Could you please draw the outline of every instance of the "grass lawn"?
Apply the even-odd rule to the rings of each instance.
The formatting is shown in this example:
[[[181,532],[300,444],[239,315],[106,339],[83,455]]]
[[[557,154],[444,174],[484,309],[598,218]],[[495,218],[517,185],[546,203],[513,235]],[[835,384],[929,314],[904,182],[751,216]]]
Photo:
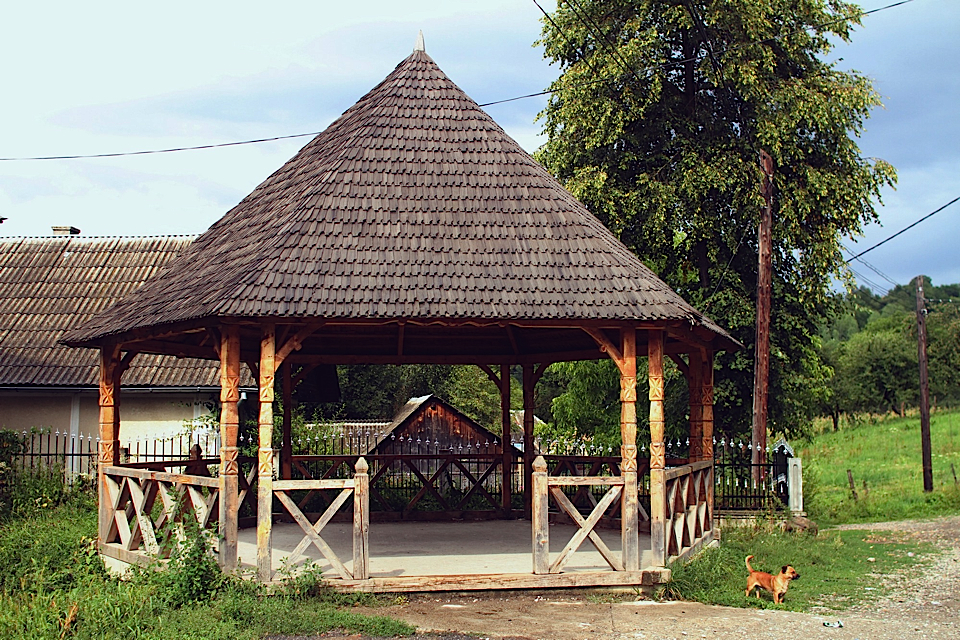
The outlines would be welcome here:
[[[819,525],[842,523],[898,520],[960,513],[960,491],[950,466],[960,475],[960,411],[939,411],[931,417],[931,433],[934,491],[930,495],[923,492],[919,417],[867,419],[845,423],[838,432],[825,430],[814,436],[809,444],[799,448],[798,455],[803,461],[805,509]],[[847,469],[852,472],[858,497],[854,500],[848,484]]]
[[[415,630],[407,624],[386,618],[362,616],[350,610],[350,604],[374,604],[372,595],[344,596],[319,589],[314,575],[270,593],[251,581],[223,578],[211,557],[198,545],[199,558],[185,556],[188,561],[165,571],[146,571],[122,581],[106,576],[92,540],[96,533],[96,511],[92,504],[66,504],[26,518],[12,519],[0,525],[0,638],[7,640],[64,640],[68,638],[107,640],[155,639],[202,640],[253,640],[269,634],[317,634],[337,628],[378,636],[410,635]]]
[[[919,562],[935,550],[928,544],[897,540],[895,536],[884,536],[871,532],[850,530],[821,532],[819,536],[781,532],[772,525],[756,527],[736,527],[723,530],[721,546],[707,549],[686,566],[674,566],[673,582],[663,589],[661,597],[696,601],[708,604],[806,611],[815,606],[833,609],[843,609],[855,604],[868,603],[883,595],[879,581],[869,578],[900,571]],[[753,555],[753,569],[776,573],[784,565],[792,565],[802,577],[792,582],[782,604],[774,604],[770,593],[762,592],[760,599],[745,596],[747,573],[744,562],[746,555]]]

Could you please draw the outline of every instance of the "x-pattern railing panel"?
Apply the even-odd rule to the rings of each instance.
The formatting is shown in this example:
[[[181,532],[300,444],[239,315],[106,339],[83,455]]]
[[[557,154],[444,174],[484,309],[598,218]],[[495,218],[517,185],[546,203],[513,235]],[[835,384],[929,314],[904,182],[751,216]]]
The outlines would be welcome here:
[[[184,517],[192,517],[201,528],[210,527],[219,497],[218,479],[150,470],[109,466],[105,471],[105,484],[112,513],[112,523],[105,543],[118,542],[124,550],[156,556],[168,556],[170,549],[168,543],[171,537],[181,540],[185,538],[182,523]],[[156,508],[159,497],[159,514]]]
[[[666,486],[667,528],[667,553],[672,556],[676,556],[698,543],[704,536],[712,530],[712,515],[709,509],[709,493],[713,480],[712,461],[704,461],[668,470],[665,475]]]
[[[352,481],[346,487],[342,481],[337,483],[342,490],[327,508],[316,523],[312,523],[302,512],[295,501],[287,495],[286,491],[275,489],[274,494],[301,528],[305,535],[288,557],[288,563],[295,563],[301,558],[308,547],[313,544],[343,579],[349,579],[353,577],[330,546],[320,535],[324,527],[329,523],[340,508],[353,495],[354,489]],[[317,489],[328,488],[320,484]],[[287,481],[294,484],[298,481]]]

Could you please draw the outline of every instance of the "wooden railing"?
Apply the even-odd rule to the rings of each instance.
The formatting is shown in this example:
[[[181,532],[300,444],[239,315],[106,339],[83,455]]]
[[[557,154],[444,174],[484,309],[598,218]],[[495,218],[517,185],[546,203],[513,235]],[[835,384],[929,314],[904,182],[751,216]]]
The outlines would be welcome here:
[[[714,485],[712,460],[706,460],[666,470],[665,475],[666,515],[666,554],[671,562],[694,554],[704,545],[713,540],[713,516],[711,509]]]
[[[272,481],[273,495],[287,511],[304,533],[304,537],[286,559],[288,566],[293,566],[303,557],[306,550],[312,544],[334,568],[341,578],[361,580],[369,578],[369,486],[368,463],[361,457],[356,461],[354,478],[340,478],[281,480]],[[353,497],[353,570],[349,570],[320,534],[350,497]],[[292,491],[322,492],[326,490],[340,491],[315,522],[311,522],[294,499],[288,493]],[[271,552],[267,549],[268,558]]]
[[[185,540],[185,521],[201,529],[210,529],[218,522],[220,485],[218,478],[192,473],[180,473],[169,471],[169,467],[186,467],[193,472],[218,463],[217,458],[208,460],[155,462],[120,466],[110,466],[103,469],[104,493],[101,499],[100,547],[102,554],[130,563],[146,564],[158,558],[168,558],[176,543]],[[248,504],[255,509],[255,493],[252,489],[256,479],[256,466],[251,464],[251,470],[240,479],[239,505]]]
[[[570,475],[550,476],[547,472],[547,464],[543,457],[538,457],[533,464],[532,526],[533,530],[533,570],[535,574],[559,574],[574,552],[588,539],[614,571],[623,571],[624,567],[622,560],[608,548],[594,529],[601,518],[614,504],[618,504],[624,487],[623,476],[576,476]],[[554,561],[550,563],[549,540],[549,500],[552,497],[560,509],[580,527]],[[609,487],[587,518],[583,517],[578,509],[564,493],[564,487]]]

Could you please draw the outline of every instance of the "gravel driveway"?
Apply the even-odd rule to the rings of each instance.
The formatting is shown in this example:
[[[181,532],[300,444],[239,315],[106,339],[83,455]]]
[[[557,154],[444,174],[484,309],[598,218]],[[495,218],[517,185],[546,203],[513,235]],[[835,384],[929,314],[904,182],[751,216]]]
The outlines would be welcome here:
[[[902,640],[917,638],[960,639],[960,516],[924,521],[907,521],[842,527],[874,531],[879,540],[892,539],[934,543],[944,552],[905,573],[884,577],[885,585],[892,588],[891,595],[871,605],[838,612],[827,610],[805,613],[720,607],[682,602],[601,602],[581,592],[559,591],[545,593],[425,594],[411,597],[406,603],[368,611],[405,620],[422,631],[418,638],[461,640],[469,632],[473,637],[524,640],[594,640],[724,638],[747,638],[796,640],[813,638],[874,640],[879,639]],[[369,640],[365,636],[336,634],[324,637]],[[843,628],[823,626],[842,620]]]

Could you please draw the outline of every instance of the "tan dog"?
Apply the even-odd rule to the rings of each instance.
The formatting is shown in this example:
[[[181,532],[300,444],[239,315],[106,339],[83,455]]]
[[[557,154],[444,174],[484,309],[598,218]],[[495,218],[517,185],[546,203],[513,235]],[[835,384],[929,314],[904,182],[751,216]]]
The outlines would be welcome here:
[[[778,574],[774,575],[764,572],[753,570],[749,561],[755,556],[751,555],[746,557],[745,562],[749,574],[745,595],[749,596],[751,591],[757,587],[772,593],[775,604],[782,603],[784,595],[787,591],[792,580],[800,578],[800,576],[792,566],[788,565],[783,566]],[[755,597],[760,598],[759,589]]]

